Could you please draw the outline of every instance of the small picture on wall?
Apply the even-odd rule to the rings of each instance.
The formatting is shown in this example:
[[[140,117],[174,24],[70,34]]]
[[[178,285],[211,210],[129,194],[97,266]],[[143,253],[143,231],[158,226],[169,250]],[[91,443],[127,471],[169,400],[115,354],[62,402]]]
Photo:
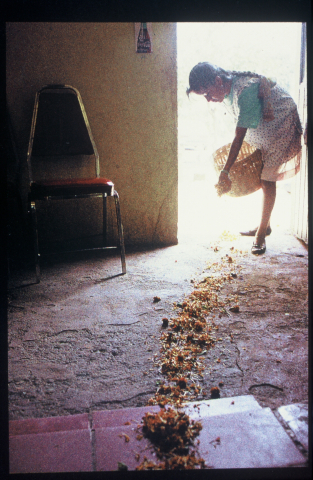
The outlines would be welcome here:
[[[152,30],[151,23],[135,23],[135,38],[136,52],[139,53],[152,53]]]

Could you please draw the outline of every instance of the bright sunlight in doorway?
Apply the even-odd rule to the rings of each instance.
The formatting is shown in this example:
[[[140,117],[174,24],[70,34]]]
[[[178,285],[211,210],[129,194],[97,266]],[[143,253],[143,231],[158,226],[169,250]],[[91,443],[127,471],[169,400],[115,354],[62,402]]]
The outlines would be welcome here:
[[[178,229],[179,241],[209,240],[227,229],[237,234],[240,229],[246,230],[255,227],[258,223],[261,207],[262,193],[258,191],[248,197],[237,198],[225,196],[218,198],[214,188],[217,178],[214,171],[212,153],[218,148],[229,143],[233,140],[235,125],[222,104],[207,103],[204,98],[191,94],[189,100],[186,94],[190,69],[199,62],[208,61],[228,70],[250,71],[265,75],[274,79],[293,96],[297,103],[298,97],[301,23],[177,23],[178,62],[178,131],[179,157],[179,220]],[[288,229],[291,220],[285,212],[279,212],[279,202],[276,203],[272,217],[272,222],[279,221],[281,225],[285,222]],[[277,188],[290,188],[283,182],[277,182]]]

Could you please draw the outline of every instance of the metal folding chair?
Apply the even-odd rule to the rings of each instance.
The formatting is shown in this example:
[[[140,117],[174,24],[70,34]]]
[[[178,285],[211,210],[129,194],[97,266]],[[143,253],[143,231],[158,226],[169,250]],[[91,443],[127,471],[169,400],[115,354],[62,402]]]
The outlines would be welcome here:
[[[77,89],[67,85],[46,85],[36,93],[27,158],[30,182],[30,189],[28,197],[28,209],[31,218],[34,246],[36,281],[40,283],[40,259],[37,223],[36,202],[43,200],[50,201],[58,199],[72,199],[94,197],[103,197],[103,245],[100,249],[113,248],[107,246],[107,197],[113,197],[115,201],[116,216],[122,267],[122,274],[126,274],[126,267],[123,228],[121,218],[119,196],[112,181],[100,176],[99,157],[81,97]],[[89,175],[84,163],[86,159],[92,159],[94,174]],[[74,164],[78,170],[78,174],[70,172],[70,167]],[[74,249],[74,251],[94,250],[95,248]],[[56,169],[54,161],[65,168]],[[43,169],[43,162],[49,167]]]

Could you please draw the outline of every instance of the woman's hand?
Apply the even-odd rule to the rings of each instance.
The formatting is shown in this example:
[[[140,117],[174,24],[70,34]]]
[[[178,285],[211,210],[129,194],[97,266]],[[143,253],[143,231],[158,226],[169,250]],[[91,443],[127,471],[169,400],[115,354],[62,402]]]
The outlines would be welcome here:
[[[232,183],[227,173],[223,171],[220,174],[218,182],[215,186],[218,196],[220,196],[227,193],[231,190]]]

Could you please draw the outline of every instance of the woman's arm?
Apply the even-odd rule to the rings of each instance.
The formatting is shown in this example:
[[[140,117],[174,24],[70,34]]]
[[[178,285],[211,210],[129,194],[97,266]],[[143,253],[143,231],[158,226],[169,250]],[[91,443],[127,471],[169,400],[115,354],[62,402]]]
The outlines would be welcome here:
[[[235,137],[232,143],[228,157],[228,159],[224,167],[224,170],[229,171],[232,166],[234,163],[237,157],[243,142],[247,129],[248,128],[240,127],[236,127],[235,136]]]
[[[243,127],[236,127],[235,136],[231,146],[227,161],[223,169],[220,174],[218,183],[216,186],[219,195],[229,192],[231,189],[231,181],[227,173],[230,169],[234,163],[237,157],[243,142],[247,129]]]

